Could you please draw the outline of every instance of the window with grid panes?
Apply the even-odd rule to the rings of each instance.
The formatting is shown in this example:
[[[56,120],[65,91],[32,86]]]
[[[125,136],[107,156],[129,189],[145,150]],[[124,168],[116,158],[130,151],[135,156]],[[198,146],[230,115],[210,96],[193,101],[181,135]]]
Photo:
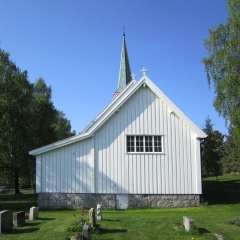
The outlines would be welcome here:
[[[154,152],[162,152],[162,147],[161,136],[154,136]]]
[[[137,135],[135,136],[127,136],[127,152],[140,152],[138,153],[145,152],[158,152],[158,153],[162,152],[162,136],[154,136],[150,135],[150,136]]]
[[[136,136],[136,152],[143,152],[144,148],[143,141],[143,136]]]
[[[127,136],[127,152],[135,152],[135,151],[134,136]]]

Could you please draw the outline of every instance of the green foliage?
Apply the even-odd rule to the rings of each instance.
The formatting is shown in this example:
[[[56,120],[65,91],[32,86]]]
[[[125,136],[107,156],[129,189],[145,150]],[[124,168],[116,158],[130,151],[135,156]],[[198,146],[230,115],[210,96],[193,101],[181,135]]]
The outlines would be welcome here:
[[[90,230],[91,233],[94,234],[99,235],[101,231],[100,224],[96,224],[94,228],[93,226]]]
[[[34,119],[35,119],[33,128],[34,132],[34,144],[35,146],[33,148],[41,147],[45,145],[49,144],[55,141],[55,132],[53,124],[57,121],[57,111],[54,106],[53,102],[51,100],[52,96],[52,92],[51,87],[47,86],[42,78],[38,78],[35,83],[34,86],[34,93],[35,97],[34,106]]]
[[[66,227],[66,230],[69,232],[82,232],[83,226],[83,225],[80,221],[74,220],[71,224]]]
[[[75,131],[71,131],[71,127],[70,120],[68,120],[65,116],[65,114],[61,111],[57,111],[57,116],[56,121],[53,125],[55,133],[55,140],[58,141],[75,135],[76,133]]]
[[[218,131],[214,131],[213,126],[214,125],[209,117],[205,120],[205,124],[202,130],[207,134],[207,138],[204,141],[204,148],[202,152],[202,169],[203,175],[213,175],[217,177],[217,176],[221,174],[222,168],[222,160],[224,151],[223,147],[223,143],[224,135],[223,135]]]
[[[28,155],[28,150],[32,147],[31,134],[32,134],[31,127],[33,119],[33,115],[32,108],[34,100],[33,89],[33,85],[28,82],[27,71],[22,71],[9,59],[9,54],[0,49],[0,169],[8,173],[8,178],[14,178],[15,184],[15,189],[16,193],[19,193],[18,178],[24,168],[27,167],[30,162]]]
[[[235,225],[236,226],[240,226],[240,218],[233,218],[235,219],[231,219],[230,218],[229,223]]]
[[[72,233],[70,234],[77,233],[81,233],[83,228],[84,224],[88,224],[89,226],[89,219],[87,215],[88,214],[88,210],[84,209],[81,209],[80,217],[76,217],[78,216],[78,213],[72,215],[73,217],[73,221],[66,227],[66,231]],[[96,226],[91,228],[90,231],[93,234],[99,234],[100,232],[100,224],[96,224]]]
[[[66,118],[64,113],[56,109],[51,99],[52,95],[52,88],[48,87],[42,78],[37,79],[34,85],[28,81],[27,71],[22,71],[17,67],[15,63],[10,60],[10,54],[0,48],[0,156],[1,182],[15,184],[15,193],[19,193],[19,177],[23,183],[27,183],[33,186],[35,170],[35,159],[27,153],[31,150],[43,146],[67,137],[75,135],[75,131],[71,132],[71,126],[70,121]]]
[[[209,55],[209,57],[202,60],[205,65],[205,70],[207,74],[207,78],[210,88],[211,84],[211,80],[214,84],[215,92],[216,96],[214,100],[214,106],[218,113],[223,116],[226,120],[232,124],[235,143],[240,151],[240,77],[240,46],[239,42],[240,36],[240,0],[227,0],[228,12],[229,12],[227,22],[225,25],[220,23],[217,28],[208,30],[210,34],[208,39],[205,39],[204,44]]]
[[[240,172],[240,160],[238,156],[238,153],[236,145],[235,146],[234,136],[232,133],[232,129],[230,126],[229,130],[229,134],[226,136],[226,140],[224,143],[224,149],[225,149],[223,161],[223,172],[226,173],[235,173]]]
[[[52,88],[47,86],[42,78],[38,78],[35,83],[34,88],[35,101],[34,104],[35,126],[35,130],[34,134],[35,144],[34,148],[40,147],[65,138],[75,135],[75,131],[71,132],[71,125],[69,120],[65,116],[63,112],[56,109],[51,99],[52,97]]]

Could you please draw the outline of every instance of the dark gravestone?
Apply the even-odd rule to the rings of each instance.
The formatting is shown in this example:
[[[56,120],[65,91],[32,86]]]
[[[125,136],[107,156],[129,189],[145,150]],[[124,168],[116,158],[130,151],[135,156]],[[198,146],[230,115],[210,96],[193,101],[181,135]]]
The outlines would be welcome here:
[[[83,240],[91,240],[91,236],[90,227],[91,229],[90,225],[87,225],[87,224],[83,226],[82,234],[83,238]]]
[[[0,233],[2,233],[10,231],[13,229],[13,215],[12,211],[8,210],[5,210],[0,212]]]
[[[25,212],[23,211],[18,212],[13,214],[13,224],[14,226],[21,227],[25,225]]]

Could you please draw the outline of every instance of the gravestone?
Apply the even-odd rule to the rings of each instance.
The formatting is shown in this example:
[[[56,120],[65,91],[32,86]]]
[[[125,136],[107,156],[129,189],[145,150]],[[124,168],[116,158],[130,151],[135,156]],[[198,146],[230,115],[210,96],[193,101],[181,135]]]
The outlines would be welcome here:
[[[13,214],[13,224],[14,226],[21,227],[25,225],[25,212],[23,211],[18,212]]]
[[[101,206],[100,204],[97,204],[97,221],[101,221],[102,219]]]
[[[213,240],[224,240],[223,236],[222,236],[218,234],[214,234],[213,236]]]
[[[0,212],[0,234],[6,232],[11,231],[13,228],[13,212],[9,210],[5,210]]]
[[[91,227],[95,227],[96,226],[95,215],[95,209],[93,208],[92,207],[89,211],[89,220]]]
[[[38,218],[39,207],[31,207],[30,210],[29,216],[29,220],[37,220]]]
[[[186,216],[184,216],[183,219],[183,224],[185,228],[186,231],[190,231],[190,230],[194,229],[194,221],[190,218]]]
[[[82,233],[83,239],[84,240],[91,240],[91,236],[90,227],[89,225],[85,224],[83,227]]]

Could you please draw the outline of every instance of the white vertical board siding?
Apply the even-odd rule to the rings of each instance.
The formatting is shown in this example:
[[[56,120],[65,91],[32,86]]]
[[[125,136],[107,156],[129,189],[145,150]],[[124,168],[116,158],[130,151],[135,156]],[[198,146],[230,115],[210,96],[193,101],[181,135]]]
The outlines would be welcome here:
[[[200,139],[198,139],[196,138],[195,142],[196,146],[195,159],[196,157],[195,165],[196,181],[196,193],[198,193],[202,194],[202,183],[201,166],[201,154],[199,154],[201,150],[200,147]]]
[[[196,135],[166,104],[163,100],[159,98],[147,87],[141,87],[134,95],[116,112],[108,120],[95,134],[94,138],[95,152],[95,181],[96,193],[137,194],[182,194],[201,193],[200,171],[200,160],[199,141],[196,140]],[[131,153],[126,153],[126,134],[135,135],[162,135],[162,141],[163,153],[159,154]]]
[[[42,192],[42,186],[41,181],[42,183],[42,177],[41,172],[42,174],[42,169],[41,165],[42,167],[41,155],[38,155],[36,158],[36,191],[37,193]]]
[[[48,152],[37,157],[37,192],[51,192],[74,193],[95,193],[94,180],[94,138],[90,138],[76,143],[71,144],[55,150]],[[42,176],[40,179],[40,171]]]

